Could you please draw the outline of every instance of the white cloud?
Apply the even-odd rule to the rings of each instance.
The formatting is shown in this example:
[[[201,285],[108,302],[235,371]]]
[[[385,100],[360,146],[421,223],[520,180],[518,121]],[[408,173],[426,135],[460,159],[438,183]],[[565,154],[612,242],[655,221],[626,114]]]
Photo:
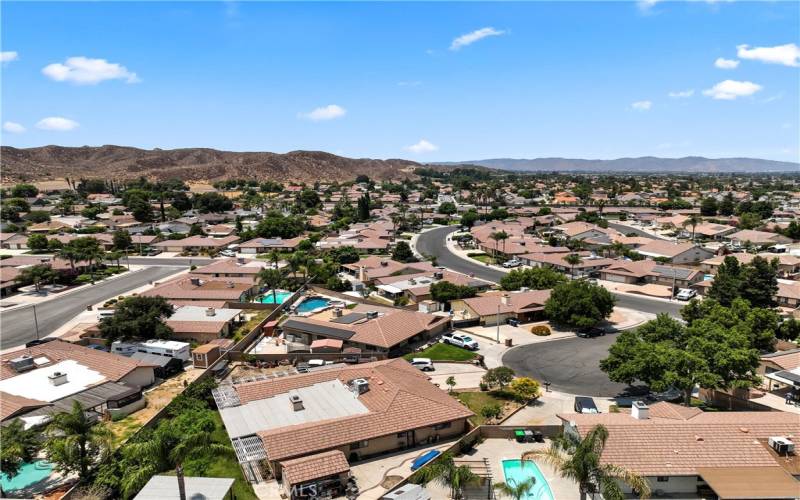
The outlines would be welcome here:
[[[0,52],[0,62],[5,63],[13,61],[18,60],[18,53],[15,51],[4,51]]]
[[[792,43],[783,45],[771,47],[755,47],[751,48],[746,44],[737,46],[737,54],[740,59],[757,60],[765,63],[778,64],[794,67],[800,67],[800,46]]]
[[[406,150],[416,154],[421,154],[436,151],[439,149],[436,145],[430,142],[425,139],[421,139],[415,144],[405,147]]]
[[[64,63],[53,63],[43,68],[42,73],[50,79],[61,82],[69,82],[80,85],[93,85],[108,80],[123,80],[127,83],[137,83],[141,81],[135,73],[131,72],[125,67],[116,63],[110,63],[104,59],[98,59],[80,56],[68,58]]]
[[[644,13],[649,13],[652,8],[658,3],[663,0],[638,0],[637,3],[638,8]]]
[[[720,57],[715,60],[714,65],[716,68],[723,69],[734,69],[738,67],[741,62],[737,60],[727,59]]]
[[[688,98],[693,96],[695,92],[694,89],[686,89],[688,90],[678,91],[673,91],[668,93],[668,96],[672,98]]]
[[[420,81],[401,81],[397,83],[398,86],[403,87],[414,87],[419,86],[423,83]]]
[[[41,130],[58,131],[70,131],[79,127],[79,123],[69,119],[61,117],[48,117],[37,122],[36,127]]]
[[[652,102],[648,100],[644,100],[642,101],[638,101],[634,102],[631,104],[631,108],[638,111],[647,111],[651,109],[652,107]]]
[[[745,81],[726,80],[716,84],[711,88],[703,91],[703,94],[719,100],[734,100],[739,97],[750,96],[762,90],[762,86],[753,82]]]
[[[6,132],[16,134],[24,133],[27,129],[21,124],[9,121],[3,123],[2,129]]]
[[[485,27],[460,36],[453,40],[450,46],[450,50],[458,50],[461,48],[469,45],[487,37],[504,35],[507,32],[503,30],[497,30],[492,27]]]
[[[335,104],[331,104],[326,106],[317,108],[307,113],[299,113],[299,117],[313,121],[323,121],[335,119],[343,117],[347,112],[345,108]]]

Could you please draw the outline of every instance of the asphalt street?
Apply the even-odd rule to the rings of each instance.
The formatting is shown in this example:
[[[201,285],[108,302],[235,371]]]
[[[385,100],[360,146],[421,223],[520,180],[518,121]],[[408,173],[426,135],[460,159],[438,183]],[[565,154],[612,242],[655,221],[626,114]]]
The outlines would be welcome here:
[[[508,351],[502,358],[503,365],[512,368],[517,375],[530,377],[542,382],[549,381],[553,390],[577,395],[609,397],[614,396],[647,393],[645,386],[632,387],[610,381],[605,373],[600,370],[599,361],[607,356],[609,347],[615,340],[617,334],[609,334],[605,336],[587,339],[577,337],[568,339],[519,346]]]
[[[71,293],[67,292],[63,295],[36,305],[35,311],[39,329],[39,337],[44,337],[50,334],[91,305],[119,295],[130,290],[137,288],[180,271],[188,265],[188,263],[179,266],[162,264],[131,273],[130,275],[99,283]],[[6,349],[24,344],[37,338],[33,306],[29,306],[0,313],[0,349]]]
[[[445,242],[447,234],[457,231],[456,227],[446,226],[431,230],[420,235],[417,242],[417,249],[421,254],[436,256],[438,264],[454,271],[473,275],[478,278],[497,283],[506,274],[476,261],[472,262],[453,254],[447,247]],[[618,306],[635,310],[656,314],[665,313],[680,319],[679,311],[684,304],[634,296],[629,294],[615,294]]]
[[[206,258],[196,258],[182,257],[178,258],[164,257],[130,257],[128,262],[132,265],[161,266],[174,266],[189,267],[192,265],[198,265],[196,266],[206,265],[214,262],[214,259]],[[125,264],[124,258],[120,263]]]

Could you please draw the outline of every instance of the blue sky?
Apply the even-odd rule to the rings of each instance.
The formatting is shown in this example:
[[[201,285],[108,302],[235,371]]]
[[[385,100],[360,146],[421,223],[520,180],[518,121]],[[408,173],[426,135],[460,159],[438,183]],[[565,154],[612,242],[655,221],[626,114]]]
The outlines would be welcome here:
[[[2,144],[22,147],[56,144],[72,146],[114,144],[151,148],[202,147],[257,151],[322,150],[353,157],[406,158],[422,161],[463,160],[496,157],[563,157],[610,158],[629,156],[746,156],[795,161],[800,153],[800,47],[800,2],[646,2],[422,3],[370,3],[4,2],[2,16]]]

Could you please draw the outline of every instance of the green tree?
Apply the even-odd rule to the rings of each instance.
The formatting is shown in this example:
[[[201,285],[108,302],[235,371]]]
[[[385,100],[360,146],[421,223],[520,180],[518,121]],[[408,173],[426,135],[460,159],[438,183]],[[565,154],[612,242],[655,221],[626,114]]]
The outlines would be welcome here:
[[[734,214],[735,210],[735,205],[733,199],[732,193],[729,192],[722,200],[719,205],[719,214],[723,216],[730,216]]]
[[[498,248],[501,241],[503,242],[503,254],[505,251],[505,242],[510,236],[504,231],[498,231],[496,232],[492,232],[489,237],[495,241],[494,255],[496,259],[498,252]]]
[[[49,462],[53,463],[58,471],[65,474],[77,473],[81,479],[86,479],[92,466],[106,458],[111,451],[113,435],[102,423],[94,423],[87,415],[80,403],[75,401],[71,412],[59,412],[54,414],[45,432],[45,452]]]
[[[525,480],[517,481],[512,478],[507,481],[509,482],[499,482],[494,485],[494,488],[503,496],[511,498],[513,500],[522,500],[532,493],[532,490],[536,483],[535,477],[530,477]]]
[[[478,291],[474,288],[466,285],[458,285],[448,281],[443,280],[430,285],[430,292],[432,300],[442,303],[446,303],[454,300],[475,297]]]
[[[129,203],[128,207],[136,221],[143,222],[150,222],[153,220],[152,213],[152,207],[147,199],[145,199],[138,197],[133,197]]]
[[[24,284],[33,284],[38,293],[41,289],[41,284],[53,281],[58,275],[48,264],[39,264],[27,267],[21,269],[18,275],[14,277],[14,281]]]
[[[464,213],[463,213],[461,217],[460,224],[465,227],[469,228],[473,227],[475,223],[479,220],[479,214],[474,210],[470,210]]]
[[[334,262],[338,264],[345,264],[358,262],[360,258],[358,251],[352,246],[346,245],[348,246],[339,246],[331,248],[327,253],[327,256]]]
[[[2,442],[2,447],[0,447],[0,468],[3,474],[10,478],[12,478],[17,475],[24,464],[32,462],[35,458],[41,445],[41,443],[38,437],[38,432],[31,429],[26,430],[21,419],[15,419],[6,425],[0,427],[0,442]]]
[[[35,224],[46,222],[50,220],[51,218],[49,213],[45,211],[37,210],[32,210],[26,214],[24,218],[28,221]]]
[[[42,234],[35,233],[29,235],[27,241],[27,246],[32,250],[37,251],[48,250],[48,241],[46,236]]]
[[[74,249],[77,257],[76,260],[88,261],[91,280],[93,285],[95,281],[94,272],[96,263],[103,260],[104,252],[97,239],[90,237],[81,237],[70,241],[68,245]]]
[[[615,302],[613,295],[603,287],[592,284],[584,280],[575,280],[560,284],[555,287],[545,304],[545,313],[548,318],[556,323],[575,328],[584,328],[593,326],[611,315]]]
[[[11,190],[11,197],[16,198],[32,198],[38,195],[39,191],[37,187],[31,184],[16,184]]]
[[[454,387],[456,386],[456,380],[454,376],[450,376],[446,379],[445,383],[448,387],[448,392],[452,392]]]
[[[495,403],[490,403],[481,407],[480,412],[481,416],[488,420],[494,419],[498,417],[502,414],[502,408],[499,404]]]
[[[514,373],[513,369],[503,366],[493,368],[486,371],[482,378],[482,382],[491,388],[494,387],[498,387],[503,388],[510,383],[511,383],[514,378]]]
[[[267,268],[260,270],[257,276],[259,283],[264,285],[271,289],[273,297],[273,304],[277,304],[276,289],[279,287],[283,280],[283,274],[276,268]]]
[[[522,455],[522,461],[540,459],[554,467],[562,477],[577,483],[581,500],[587,499],[590,494],[600,493],[605,500],[622,500],[626,497],[620,486],[620,482],[627,484],[643,499],[650,497],[650,486],[645,478],[627,469],[611,464],[601,464],[601,458],[608,436],[608,430],[601,424],[591,429],[582,439],[570,438],[554,441],[548,450],[527,452]]]
[[[734,300],[740,296],[741,282],[741,271],[739,261],[734,257],[730,256],[726,256],[723,260],[718,269],[707,295],[710,298],[714,299],[721,304],[728,307]]]
[[[551,289],[557,285],[567,281],[564,275],[548,267],[536,267],[524,269],[515,269],[510,272],[501,278],[500,283],[501,289],[509,291],[518,290],[524,287],[534,290],[538,290]]]
[[[566,263],[570,265],[570,274],[574,277],[575,275],[574,271],[575,267],[583,262],[583,260],[579,254],[575,253],[571,253],[566,256],[563,259]]]
[[[130,234],[127,230],[121,229],[123,230],[117,230],[113,232],[112,239],[113,247],[117,250],[126,250],[133,246],[132,236]]]
[[[740,214],[739,219],[738,227],[741,229],[755,229],[761,225],[761,217],[758,213],[750,212]]]
[[[188,234],[188,236],[206,236],[206,234],[203,230],[202,226],[201,225],[197,223],[193,223],[190,227]]]
[[[696,226],[700,224],[702,220],[701,218],[694,214],[692,214],[683,222],[682,226],[685,228],[691,226],[692,230],[691,235],[691,241],[694,242],[695,240],[695,234]]]
[[[392,255],[392,259],[397,261],[406,263],[411,262],[415,262],[417,260],[412,251],[409,244],[405,241],[401,241],[403,240],[397,242],[393,250]]]
[[[444,202],[439,205],[437,212],[440,214],[447,215],[451,215],[457,213],[457,209],[456,205],[452,202]]]
[[[741,286],[740,291],[741,297],[749,301],[752,306],[758,308],[772,308],[777,305],[774,299],[774,297],[778,290],[777,274],[778,272],[778,259],[773,259],[771,262],[757,255],[748,265],[742,266]]]
[[[540,385],[538,381],[528,377],[519,377],[511,381],[508,388],[520,399],[524,401],[528,401],[539,396],[540,392]]]
[[[169,339],[174,332],[164,321],[174,313],[173,307],[162,297],[131,296],[124,299],[118,303],[113,316],[102,319],[99,326],[102,335],[109,344],[116,340],[141,339]]]
[[[480,477],[475,474],[468,466],[464,465],[456,466],[451,453],[445,452],[433,462],[420,469],[413,477],[414,480],[426,484],[429,482],[437,483],[450,489],[450,497],[457,500],[462,498],[463,494],[463,488],[472,484],[476,484],[480,481]]]
[[[655,391],[663,391],[675,386],[684,393],[684,403],[688,406],[695,386],[711,389],[726,389],[732,387],[751,387],[759,380],[755,373],[759,363],[759,352],[743,329],[731,329],[707,319],[696,319],[687,326],[663,313],[637,329],[621,332],[610,349],[608,357],[601,361],[600,366],[612,381],[631,384],[636,381],[642,381]]]
[[[701,201],[700,210],[700,215],[708,217],[712,217],[716,215],[719,208],[718,202],[714,198],[706,197]]]
[[[370,219],[370,213],[371,203],[369,193],[365,193],[358,199],[356,216],[359,221],[366,221]]]

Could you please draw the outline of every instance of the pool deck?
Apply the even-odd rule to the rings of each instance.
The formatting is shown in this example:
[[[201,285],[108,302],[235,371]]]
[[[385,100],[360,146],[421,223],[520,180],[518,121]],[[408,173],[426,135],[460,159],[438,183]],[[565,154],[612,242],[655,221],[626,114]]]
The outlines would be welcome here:
[[[487,459],[491,468],[492,475],[494,483],[504,481],[502,461],[510,459],[519,459],[523,452],[547,449],[550,445],[549,441],[542,443],[519,443],[511,439],[487,439],[477,445],[471,454],[455,457],[455,461],[464,460],[473,461]],[[540,461],[535,461],[548,483],[553,495],[556,500],[578,500],[580,497],[577,483],[559,476],[552,467]],[[447,489],[435,484],[428,484],[427,488],[433,499],[448,498],[449,493]]]

